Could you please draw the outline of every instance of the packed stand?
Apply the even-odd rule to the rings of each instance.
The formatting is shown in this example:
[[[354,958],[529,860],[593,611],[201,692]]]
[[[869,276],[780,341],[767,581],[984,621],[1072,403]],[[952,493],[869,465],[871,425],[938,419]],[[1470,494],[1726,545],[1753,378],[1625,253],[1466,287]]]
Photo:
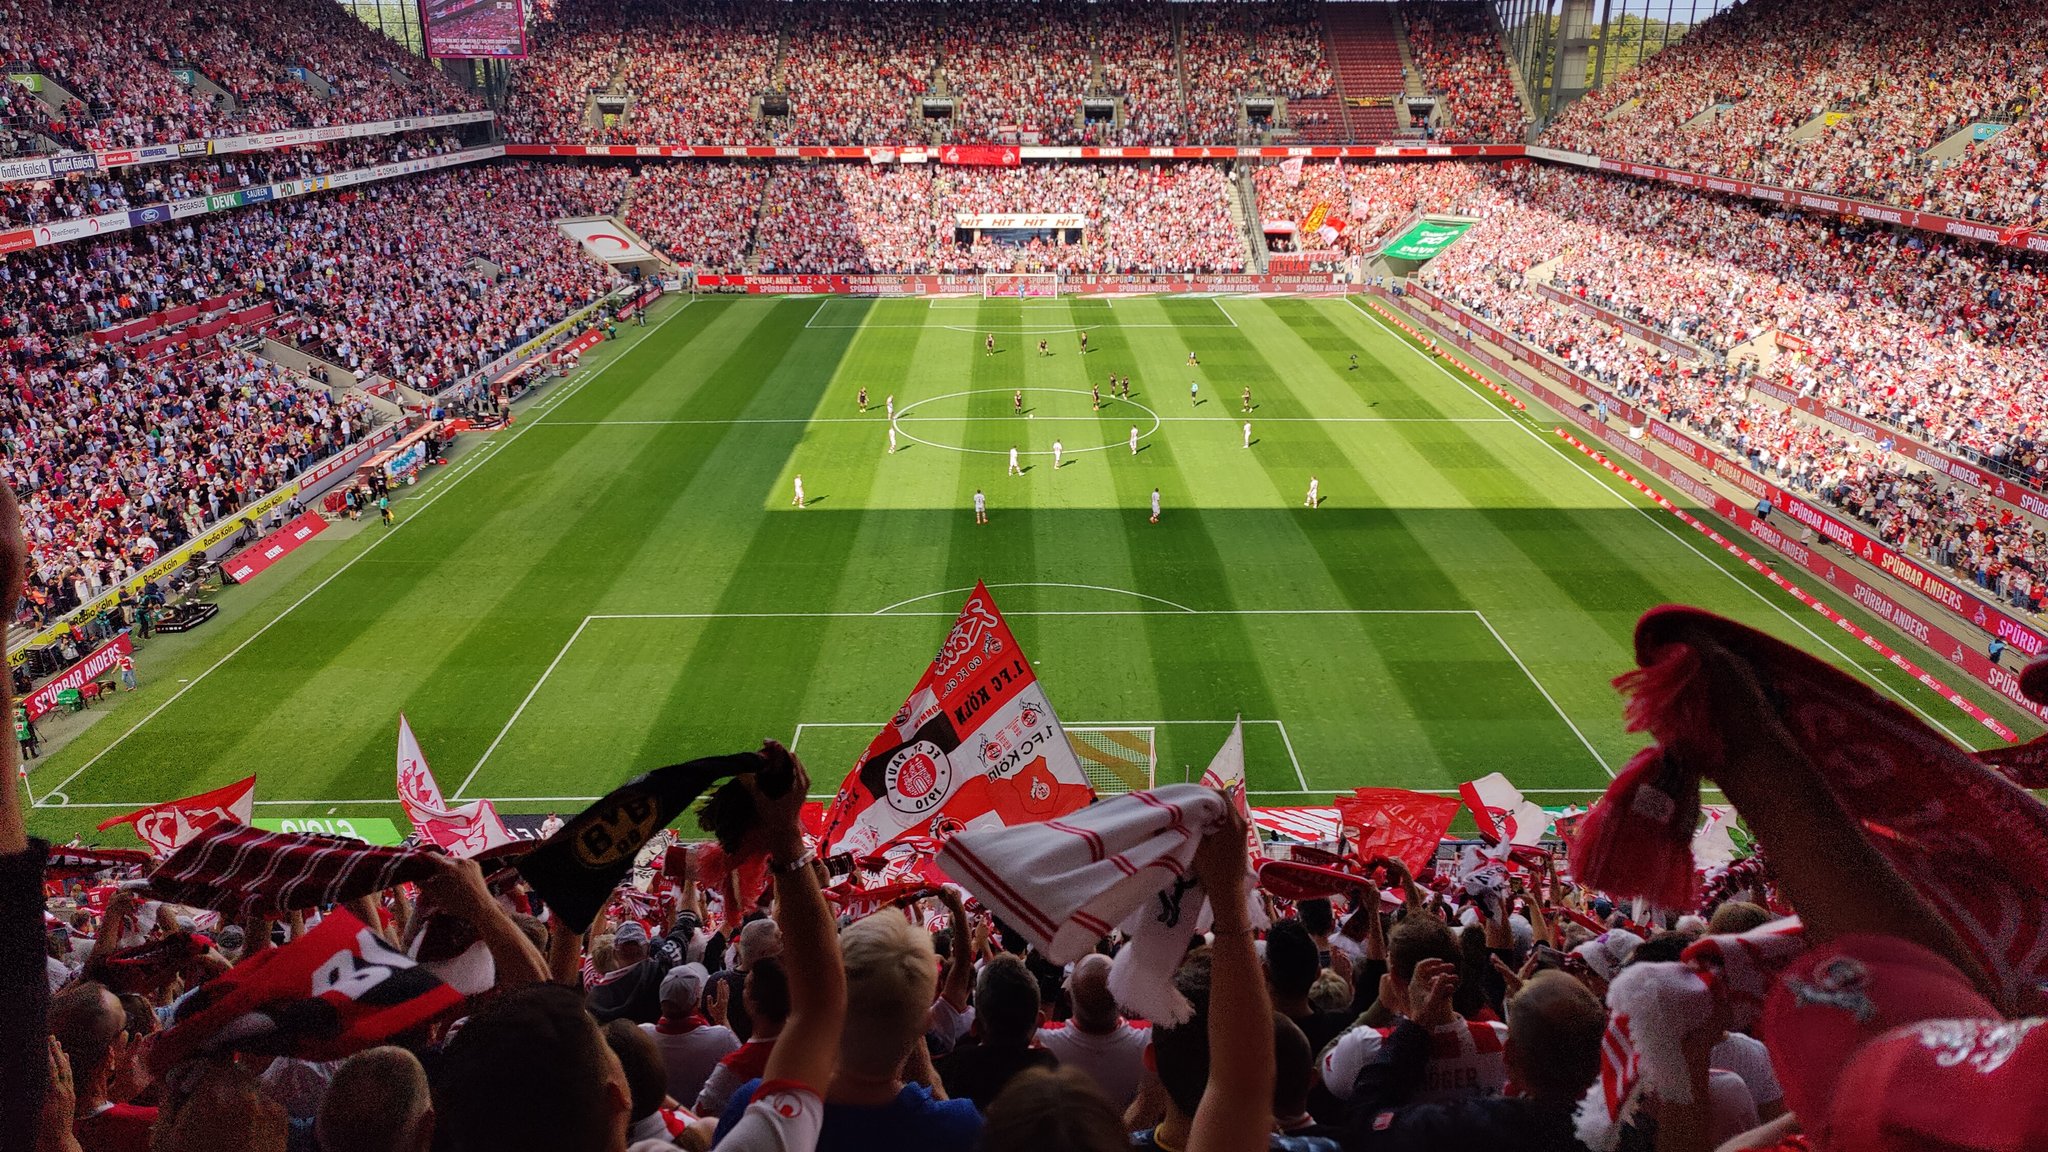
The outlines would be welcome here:
[[[794,6],[787,27],[787,43],[780,86],[787,92],[791,110],[786,124],[776,126],[776,142],[786,144],[839,144],[851,141],[875,144],[921,143],[930,138],[915,99],[929,92],[948,22],[958,14],[951,6],[918,2],[874,3],[863,0],[825,0]]]
[[[759,270],[765,273],[917,272],[929,270],[940,235],[933,213],[932,174],[922,165],[827,164],[823,165],[778,165],[770,176],[758,228]]]
[[[1520,142],[1524,135],[1524,117],[1508,68],[1507,58],[1489,5],[1464,0],[1408,0],[1400,7],[1411,51],[1428,90],[1444,99],[1447,121],[1435,137],[1444,142]]]
[[[1248,10],[1255,6],[1249,3],[1221,2],[1186,6],[1181,12],[1181,60],[1185,86],[1186,129],[1193,143],[1232,143],[1245,134],[1243,98],[1257,88]]]
[[[1393,236],[1394,230],[1419,213],[1448,210],[1481,185],[1484,169],[1476,164],[1382,162],[1344,163],[1312,161],[1260,165],[1254,172],[1259,208],[1263,219],[1301,224],[1321,205],[1342,219],[1346,226],[1335,245],[1325,245],[1320,239],[1300,237],[1297,250],[1311,253],[1321,251],[1335,257],[1376,250]]]
[[[10,69],[42,71],[77,97],[65,107],[45,114],[44,131],[64,145],[100,149],[480,108],[481,102],[334,4],[304,0],[282,5],[261,0],[238,0],[202,8],[169,8],[139,0],[112,0],[83,7],[54,4],[47,0],[8,0],[0,12],[0,57]],[[192,68],[231,94],[237,107],[227,111],[173,74],[180,68]],[[290,67],[305,67],[332,88],[326,97],[289,74]],[[34,115],[37,101],[22,102],[19,110]]]
[[[1789,214],[1768,214],[1743,201],[1697,196],[1609,177],[1526,167],[1490,175],[1460,206],[1483,222],[1424,270],[1422,280],[1633,402],[1731,449],[1768,477],[1832,505],[1896,547],[1951,569],[2013,606],[2040,610],[2048,571],[2048,541],[2030,522],[1978,493],[1905,467],[1886,450],[1784,409],[1751,389],[1763,381],[1901,430],[2038,486],[2043,475],[2035,432],[2048,408],[2041,384],[2048,362],[2039,316],[2048,276],[2037,263],[1989,257],[1980,248]],[[1533,293],[1528,278],[1540,266],[1553,286],[1702,348],[1700,361],[1677,359]],[[1750,345],[1776,331],[1799,345],[1764,357]]]
[[[1184,102],[1175,64],[1172,22],[1169,5],[1160,0],[1106,0],[1094,6],[1096,43],[1106,89],[1121,100],[1121,125],[1103,144],[1118,145],[1182,143],[1185,139]]]
[[[31,544],[24,606],[36,622],[45,624],[141,570],[163,554],[372,430],[372,411],[357,398],[340,399],[266,360],[208,347],[162,361],[137,363],[113,351],[5,370],[11,401],[0,414],[0,439],[7,447],[0,473],[20,496],[24,530]]]
[[[1089,81],[1088,7],[1061,0],[1035,4],[981,3],[958,7],[946,28],[940,51],[947,92],[960,100],[949,135],[962,142],[986,142],[1026,134],[1044,144],[1081,143],[1082,95]]]
[[[512,67],[500,116],[508,137],[524,142],[578,142],[595,138],[588,121],[590,94],[610,90],[628,36],[621,23],[623,12],[637,10],[623,5],[586,2],[573,4],[559,12],[555,20],[529,31],[529,56]]]
[[[443,132],[424,131],[346,140],[266,152],[225,153],[201,158],[122,168],[104,172],[90,170],[61,177],[0,187],[0,228],[69,219],[286,181],[314,177],[449,153],[464,147],[459,136]]]
[[[1031,165],[1016,169],[952,168],[932,173],[921,166],[880,167],[846,164],[777,167],[766,188],[757,248],[762,272],[888,272],[1057,271],[1083,273],[1139,273],[1181,271],[1242,271],[1245,262],[1244,239],[1228,212],[1229,183],[1221,167],[1203,162],[1150,165]],[[956,235],[956,217],[963,215],[1069,214],[1088,218],[1079,241],[1064,244],[1049,236],[1018,242]],[[697,242],[685,234],[674,241],[682,252]]]
[[[636,15],[627,49],[622,53],[616,88],[632,94],[633,104],[625,120],[604,134],[604,141],[616,143],[755,143],[764,140],[750,101],[767,91],[778,39],[779,5],[739,0],[731,3],[668,5]]]
[[[2040,223],[2042,198],[2035,129],[2007,141],[1975,145],[1960,163],[1942,164],[1923,153],[1976,123],[2008,118],[2038,98],[2044,49],[2048,49],[2048,12],[2032,4],[1942,0],[1938,3],[1751,0],[1694,27],[1681,41],[1572,105],[1544,135],[1545,145],[1670,166],[2015,225]],[[1801,139],[1794,133],[1823,115],[1830,119]]]
[[[678,264],[724,273],[742,270],[772,171],[766,164],[680,164],[648,168],[634,179],[627,224]]]
[[[1759,633],[1692,609],[1656,609],[1638,624],[1629,716],[1656,739],[1590,812],[1568,814],[1551,840],[1517,846],[1489,808],[1474,816],[1486,842],[1316,848],[1264,844],[1231,793],[1183,783],[1101,801],[1059,819],[956,831],[903,880],[876,889],[830,871],[802,816],[812,778],[780,745],[658,769],[543,834],[479,860],[207,820],[161,859],[29,841],[17,793],[0,798],[0,881],[10,1013],[0,1120],[56,1149],[234,1147],[332,1152],[724,1149],[733,1152],[900,1147],[945,1152],[1141,1149],[1319,1152],[1460,1148],[1585,1149],[2020,1152],[2041,1136],[2040,921],[2040,800],[1835,668]],[[1747,851],[1694,831],[1708,780],[1755,839]],[[714,787],[697,820],[720,843],[672,847],[661,828]],[[610,859],[574,852],[577,836],[621,829]]]

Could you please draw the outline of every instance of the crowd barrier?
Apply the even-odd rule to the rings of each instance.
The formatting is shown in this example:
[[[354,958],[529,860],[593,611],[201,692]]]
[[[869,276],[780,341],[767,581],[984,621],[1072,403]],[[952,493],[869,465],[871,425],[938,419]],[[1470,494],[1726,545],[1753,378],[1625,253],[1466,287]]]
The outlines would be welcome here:
[[[197,158],[215,154],[257,151],[495,121],[495,112],[481,111],[410,117],[227,137],[194,139],[130,148],[75,152],[0,161],[0,185],[43,180],[71,174]]]
[[[503,145],[491,145],[422,158],[394,162],[328,175],[255,186],[231,192],[212,194],[0,231],[0,255],[104,236],[121,231],[283,199],[492,159],[506,155]]]
[[[2048,724],[2048,711],[2020,691],[2018,676],[1926,614],[1910,609],[1890,593],[1863,579],[1854,568],[1835,562],[1831,551],[1794,539],[1754,509],[1740,506],[1580,408],[1580,400],[1607,401],[1609,410],[1687,458],[1728,479],[1743,478],[1743,490],[1770,493],[1774,507],[1849,552],[1896,576],[1901,564],[1925,572],[1886,547],[1755,476],[1678,431],[1621,402],[1579,377],[1565,382],[1578,396],[1565,395],[1443,325],[1397,308],[1389,312],[1374,298],[1367,303],[1411,335],[1432,345],[1453,348],[1489,370],[1497,372],[1608,447],[1747,534],[1763,542],[2034,717]],[[2041,634],[1980,602],[1940,579],[1941,586],[1975,604],[1981,616],[1962,613],[2029,655],[2039,651]],[[1916,669],[1914,674],[1996,732],[2003,726]],[[1493,339],[1500,335],[1477,319],[1457,314],[1474,331]],[[1409,293],[1438,307],[1444,303],[1427,291],[1409,287]],[[1474,379],[1484,379],[1478,370],[1459,364]],[[1817,601],[1809,602],[1819,611],[1827,606]]]

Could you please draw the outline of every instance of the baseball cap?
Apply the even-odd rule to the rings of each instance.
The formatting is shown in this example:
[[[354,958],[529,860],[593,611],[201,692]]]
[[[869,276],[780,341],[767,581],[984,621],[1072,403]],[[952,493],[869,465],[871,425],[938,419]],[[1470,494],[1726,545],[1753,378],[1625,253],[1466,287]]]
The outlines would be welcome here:
[[[1799,1113],[1820,1149],[1830,1152],[1904,1152],[1932,1147],[2007,1152],[2048,1147],[2048,1113],[2037,1106],[2048,1085],[2048,1030],[2037,1020],[2006,1020],[1951,963],[1919,945],[1893,937],[1851,934],[1803,955],[1781,976],[1766,1005],[1761,1028],[1791,1109]]]
[[[645,927],[636,921],[627,921],[616,928],[613,938],[614,945],[627,944],[637,944],[644,945],[649,942],[649,936]]]
[[[673,967],[664,977],[660,986],[660,1000],[664,1005],[673,1004],[687,1011],[695,1011],[700,1002],[704,988],[709,979],[709,972],[702,963],[690,962]]]

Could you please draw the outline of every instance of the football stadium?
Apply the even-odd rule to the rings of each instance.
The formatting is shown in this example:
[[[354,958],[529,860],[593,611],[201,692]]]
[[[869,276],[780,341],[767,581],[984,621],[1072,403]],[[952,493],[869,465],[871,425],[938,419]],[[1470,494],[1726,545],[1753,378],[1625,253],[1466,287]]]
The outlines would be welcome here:
[[[231,0],[194,10],[130,0],[21,0],[0,9],[0,536],[16,770],[0,819],[0,1149],[777,1150],[1962,1149],[2048,1149],[2048,806],[2048,455],[2048,9],[1985,0]]]

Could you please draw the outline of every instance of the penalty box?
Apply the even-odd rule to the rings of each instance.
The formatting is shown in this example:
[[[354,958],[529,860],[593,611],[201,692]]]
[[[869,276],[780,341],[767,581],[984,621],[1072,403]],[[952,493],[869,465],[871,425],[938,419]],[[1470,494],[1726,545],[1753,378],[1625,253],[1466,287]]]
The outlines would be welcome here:
[[[1240,708],[1247,719],[1247,771],[1252,790],[1270,795],[1325,795],[1363,784],[1434,788],[1496,770],[1502,744],[1513,744],[1520,762],[1551,775],[1602,785],[1612,769],[1483,613],[1467,609],[1197,609],[1108,587],[1084,594],[1061,590],[1050,596],[1008,592],[1005,614],[1069,729],[1144,730],[1158,783],[1199,777]],[[912,687],[956,613],[951,602],[922,596],[877,612],[595,613],[578,623],[492,737],[453,795],[460,799],[487,796],[510,803],[601,794],[621,778],[619,766],[643,768],[750,746],[771,735],[800,747],[813,773],[813,791],[829,792]]]

